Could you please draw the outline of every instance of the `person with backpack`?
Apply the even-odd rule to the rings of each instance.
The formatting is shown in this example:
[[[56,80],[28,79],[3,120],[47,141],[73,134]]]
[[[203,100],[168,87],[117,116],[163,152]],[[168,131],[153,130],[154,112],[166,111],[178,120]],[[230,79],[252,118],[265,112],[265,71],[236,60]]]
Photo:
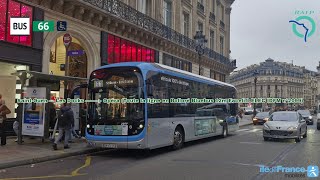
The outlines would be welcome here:
[[[56,150],[57,150],[57,145],[58,143],[62,138],[64,134],[64,149],[68,149],[69,148],[68,141],[69,140],[71,135],[72,123],[74,119],[73,111],[72,110],[69,104],[62,104],[58,116],[58,125],[59,133],[58,138],[56,138],[53,145],[53,149]]]

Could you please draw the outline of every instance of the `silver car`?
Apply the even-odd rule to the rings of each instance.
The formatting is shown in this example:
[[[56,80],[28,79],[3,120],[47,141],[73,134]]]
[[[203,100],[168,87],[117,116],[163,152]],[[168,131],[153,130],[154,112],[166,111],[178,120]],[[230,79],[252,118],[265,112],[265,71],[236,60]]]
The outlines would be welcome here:
[[[301,141],[301,137],[302,135],[305,139],[307,136],[307,125],[305,119],[298,113],[294,111],[279,111],[271,114],[268,121],[264,123],[263,132],[263,136],[265,141],[269,140],[270,138],[289,139],[295,139],[296,143]]]

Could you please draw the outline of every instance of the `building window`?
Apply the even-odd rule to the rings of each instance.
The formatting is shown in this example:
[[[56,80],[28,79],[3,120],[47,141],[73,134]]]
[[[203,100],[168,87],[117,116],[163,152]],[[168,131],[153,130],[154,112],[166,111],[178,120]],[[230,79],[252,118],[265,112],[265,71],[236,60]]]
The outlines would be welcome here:
[[[32,46],[32,28],[30,28],[30,36],[11,36],[10,33],[10,17],[29,17],[30,19],[30,24],[32,24],[33,18],[33,8],[29,6],[19,3],[13,0],[0,0],[0,41],[5,41],[9,42],[23,45],[28,46]]]
[[[215,71],[211,69],[210,72],[210,78],[215,79],[216,79],[216,72]]]
[[[169,0],[164,0],[164,6],[163,10],[164,18],[164,25],[169,26],[167,27],[172,27],[172,2]]]
[[[198,31],[202,31],[204,35],[203,28],[203,23],[202,22],[198,22]]]
[[[190,28],[189,20],[190,22],[189,18],[189,14],[184,12],[183,15],[184,20],[183,21],[184,25],[183,23],[183,34],[188,37],[189,37],[189,26]]]
[[[223,55],[225,54],[223,53],[224,51],[224,37],[222,36],[220,36],[220,54]]]
[[[214,50],[214,31],[210,31],[210,49]]]
[[[212,0],[212,12],[215,12],[216,0]]]
[[[164,54],[163,57],[163,64],[169,66],[179,69],[190,72],[192,72],[192,63],[179,58],[177,58],[167,54]]]
[[[151,62],[151,63],[155,62],[155,50],[145,47],[130,41],[120,38],[116,36],[108,34],[108,47],[107,51],[108,55],[108,64],[123,62],[130,62],[134,61],[147,62]]]
[[[224,21],[224,7],[225,6],[221,5],[221,11],[220,9],[221,16],[221,20]]]
[[[138,11],[140,11],[142,13],[146,14],[146,0],[138,0]]]

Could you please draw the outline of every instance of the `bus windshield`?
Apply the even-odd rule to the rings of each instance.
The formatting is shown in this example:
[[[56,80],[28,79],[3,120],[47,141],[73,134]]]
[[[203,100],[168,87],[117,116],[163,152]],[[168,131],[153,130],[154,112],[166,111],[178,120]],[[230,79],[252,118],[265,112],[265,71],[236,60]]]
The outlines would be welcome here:
[[[143,84],[142,77],[138,70],[130,68],[118,70],[116,68],[106,69],[95,71],[92,75],[90,79],[90,93],[91,99],[95,102],[91,102],[89,106],[89,117],[97,123],[100,124],[120,124],[116,122],[140,121],[139,122],[143,121],[143,104],[135,102],[135,103],[131,100],[138,100],[143,97]]]

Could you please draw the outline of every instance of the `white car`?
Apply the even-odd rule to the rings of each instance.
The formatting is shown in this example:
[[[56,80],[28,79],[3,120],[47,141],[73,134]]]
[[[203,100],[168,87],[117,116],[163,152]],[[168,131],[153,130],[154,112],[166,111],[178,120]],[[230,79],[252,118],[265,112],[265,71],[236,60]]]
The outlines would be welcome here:
[[[270,138],[289,139],[295,139],[296,143],[301,141],[301,137],[302,135],[305,139],[307,136],[307,126],[306,121],[307,120],[303,119],[302,115],[297,112],[293,111],[279,111],[271,114],[268,121],[264,123],[263,132],[263,136],[265,141],[269,140]]]

